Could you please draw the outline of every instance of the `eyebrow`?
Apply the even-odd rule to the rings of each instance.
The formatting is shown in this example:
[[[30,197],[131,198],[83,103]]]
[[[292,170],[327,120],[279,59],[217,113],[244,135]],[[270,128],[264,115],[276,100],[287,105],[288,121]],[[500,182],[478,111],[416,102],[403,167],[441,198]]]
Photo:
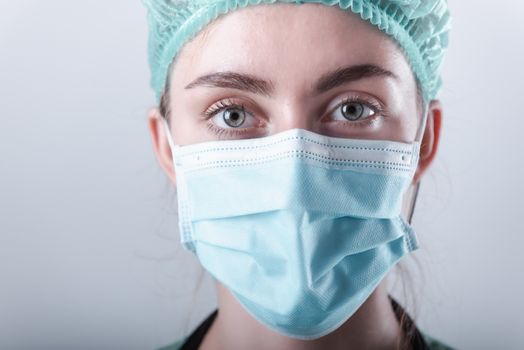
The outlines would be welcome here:
[[[225,72],[218,72],[202,76],[198,78],[185,87],[186,90],[200,86],[226,88],[231,88],[269,96],[273,93],[274,87],[272,83],[247,74],[227,71]]]
[[[336,70],[325,74],[318,81],[314,90],[318,93],[322,93],[339,86],[347,83],[360,80],[365,78],[380,77],[392,78],[398,81],[398,77],[393,72],[372,64],[366,64],[362,65],[359,65],[342,68]]]
[[[274,86],[272,82],[261,79],[251,75],[228,71],[223,72],[218,72],[205,75],[198,78],[185,87],[185,89],[190,89],[201,86],[208,87],[229,88],[241,90],[267,96],[271,96],[274,91]],[[399,79],[393,72],[372,64],[362,64],[340,68],[322,75],[316,83],[314,89],[318,95],[341,85],[367,78],[380,77]]]

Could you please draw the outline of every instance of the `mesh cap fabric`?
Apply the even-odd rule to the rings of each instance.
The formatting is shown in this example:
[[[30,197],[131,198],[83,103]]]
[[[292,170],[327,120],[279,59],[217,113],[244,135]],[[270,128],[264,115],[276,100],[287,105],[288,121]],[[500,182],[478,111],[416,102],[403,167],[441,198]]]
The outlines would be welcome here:
[[[164,90],[171,63],[184,44],[193,38],[208,24],[221,15],[237,9],[252,5],[278,3],[293,3],[299,4],[313,3],[338,6],[343,10],[351,11],[389,35],[400,45],[421,87],[424,99],[427,102],[436,97],[441,87],[440,66],[447,47],[451,18],[446,0],[286,0],[142,0],[148,10],[149,38],[148,46],[151,75],[151,85],[159,102]]]

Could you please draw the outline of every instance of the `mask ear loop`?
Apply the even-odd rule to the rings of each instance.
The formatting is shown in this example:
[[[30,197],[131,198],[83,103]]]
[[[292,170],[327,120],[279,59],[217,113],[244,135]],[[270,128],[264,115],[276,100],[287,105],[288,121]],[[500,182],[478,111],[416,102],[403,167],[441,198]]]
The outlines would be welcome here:
[[[169,146],[171,151],[173,164],[173,168],[177,167],[176,166],[175,152],[173,151],[180,146],[175,145],[174,139],[171,133],[169,125],[167,119],[161,117]],[[179,180],[177,181],[177,196],[179,212],[183,213],[187,213],[187,208],[180,203],[180,198],[186,198],[184,186],[180,187],[178,185],[181,182],[180,179],[183,175],[183,172],[178,175]],[[183,246],[190,251],[196,253],[195,247],[191,241],[189,234],[183,231],[181,237]],[[182,215],[188,215],[186,214],[179,214]]]
[[[423,110],[422,121],[420,128],[418,129],[415,141],[416,142],[420,143],[420,150],[421,148],[423,136],[426,128],[427,120],[428,106],[425,102]],[[415,185],[414,190],[411,201],[408,217],[408,221],[410,225],[411,225],[416,204],[420,188],[421,182],[422,181],[418,181]]]
[[[167,121],[164,117],[161,117],[161,118],[163,122],[164,128],[168,142],[171,151],[173,162],[175,161],[174,153],[175,145],[174,140],[171,133],[169,125]]]

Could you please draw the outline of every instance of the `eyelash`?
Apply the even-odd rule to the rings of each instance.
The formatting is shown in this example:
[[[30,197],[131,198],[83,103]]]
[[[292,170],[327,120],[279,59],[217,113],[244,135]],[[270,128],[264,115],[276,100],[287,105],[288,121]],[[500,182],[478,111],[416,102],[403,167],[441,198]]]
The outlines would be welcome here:
[[[226,99],[218,102],[207,109],[204,113],[207,117],[205,118],[208,119],[212,117],[225,109],[233,107],[239,107],[239,109],[245,110],[245,106],[243,104],[239,104],[235,103],[230,99]]]
[[[354,121],[350,123],[342,122],[344,126],[355,127],[363,127],[372,124],[379,116],[385,116],[383,107],[376,102],[361,96],[355,95],[346,98],[338,104],[331,110],[330,114],[345,104],[357,102],[365,105],[375,114],[362,120]],[[226,99],[218,102],[207,109],[204,113],[204,119],[208,120],[224,110],[231,108],[236,108],[245,111],[245,105],[241,103],[240,104],[236,103],[230,99]],[[233,128],[229,129],[219,127],[212,123],[208,123],[207,128],[219,137],[226,137],[242,135],[250,132],[252,128],[241,128],[237,129]]]
[[[230,99],[226,99],[218,102],[207,109],[204,113],[205,120],[209,120],[217,114],[228,108],[237,108],[245,111],[245,105],[236,103]],[[242,135],[251,132],[251,128],[247,128],[233,129],[235,128],[227,129],[216,126],[214,123],[208,123],[206,125],[208,129],[220,138],[224,137],[225,138],[229,137]]]
[[[210,123],[206,124],[206,126],[210,131],[220,138],[224,137],[225,138],[236,136],[237,137],[241,135],[247,134],[252,131],[252,128],[248,128],[234,129],[235,128],[228,129],[222,128],[217,126],[212,123]]]
[[[369,125],[373,123],[378,117],[385,116],[385,112],[383,107],[378,103],[368,98],[358,95],[352,95],[354,96],[347,97],[342,101],[335,106],[330,112],[330,114],[342,106],[346,104],[353,103],[361,103],[370,109],[373,113],[373,115],[364,119],[351,122],[352,123],[342,122],[345,126],[354,127],[360,127]]]

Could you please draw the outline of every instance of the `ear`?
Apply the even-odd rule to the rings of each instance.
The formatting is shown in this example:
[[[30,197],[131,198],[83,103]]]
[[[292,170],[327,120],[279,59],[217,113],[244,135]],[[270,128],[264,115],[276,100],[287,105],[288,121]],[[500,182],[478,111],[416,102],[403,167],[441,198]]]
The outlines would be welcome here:
[[[428,106],[426,127],[424,131],[420,152],[419,163],[412,182],[414,184],[418,183],[429,167],[432,163],[435,157],[439,143],[442,119],[442,103],[438,100],[432,100]]]
[[[148,114],[148,122],[154,149],[157,159],[161,167],[172,182],[175,184],[176,180],[171,149],[167,137],[163,119],[158,108],[155,107],[150,110]]]

